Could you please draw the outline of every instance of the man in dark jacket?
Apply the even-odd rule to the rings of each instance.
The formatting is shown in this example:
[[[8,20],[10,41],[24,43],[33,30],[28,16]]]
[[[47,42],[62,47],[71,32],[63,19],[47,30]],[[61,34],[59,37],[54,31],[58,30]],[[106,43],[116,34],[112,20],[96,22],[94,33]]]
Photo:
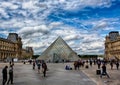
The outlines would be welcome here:
[[[106,65],[104,63],[102,67],[102,72],[100,76],[102,79],[102,75],[106,75],[109,79],[110,78],[106,70]]]
[[[10,80],[12,85],[13,83],[13,65],[11,65],[9,69],[9,78],[7,84],[9,84]]]
[[[5,66],[2,71],[3,79],[3,85],[5,85],[7,81],[7,70],[8,66]]]
[[[42,64],[43,74],[45,78],[46,76],[47,66],[45,62],[43,63]]]
[[[117,60],[116,65],[117,71],[119,68],[119,60],[118,62]]]

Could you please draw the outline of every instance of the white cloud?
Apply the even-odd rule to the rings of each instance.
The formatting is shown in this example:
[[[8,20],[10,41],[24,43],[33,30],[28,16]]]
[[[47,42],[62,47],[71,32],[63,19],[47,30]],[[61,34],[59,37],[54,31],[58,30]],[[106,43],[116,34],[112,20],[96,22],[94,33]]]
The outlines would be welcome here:
[[[119,19],[117,18],[103,18],[99,19],[91,19],[87,20],[83,21],[85,20],[79,22],[83,23],[83,28],[86,26],[91,25],[91,28],[89,29],[92,29],[88,31],[92,31],[105,30],[114,30],[115,29],[114,26],[117,26],[115,25],[119,24]],[[86,27],[85,29],[87,29]]]
[[[75,45],[75,41],[71,41],[69,42],[68,43],[69,46],[74,46]]]
[[[107,27],[102,30],[111,30],[111,31],[115,29],[114,27]]]
[[[71,34],[71,35],[64,37],[64,40],[68,41],[71,40],[77,40],[78,39],[78,35],[75,34]]]
[[[0,34],[4,34],[6,36],[10,33],[7,31],[1,31],[0,29]],[[3,38],[3,36],[0,36],[1,37]]]
[[[4,9],[0,8],[0,15],[2,15],[3,17],[5,17],[5,18],[9,18],[9,17]],[[0,17],[1,17],[1,16]]]
[[[22,8],[27,9],[33,9],[37,7],[35,6],[34,5],[34,1],[30,1],[32,0],[25,2],[22,3]]]
[[[5,8],[13,9],[17,9],[18,7],[18,5],[16,5],[10,2],[2,2],[0,5],[0,7]]]
[[[51,28],[54,28],[55,26],[55,28],[60,26],[64,24],[60,22],[53,22],[49,24],[50,29]]]
[[[60,3],[64,3],[66,1],[64,0],[59,0]]]
[[[39,26],[29,27],[25,27],[18,31],[20,34],[29,35],[33,34],[34,33],[40,33],[38,32],[45,34],[47,34],[49,31],[49,27],[48,29],[46,25],[41,25]]]
[[[98,24],[94,27],[97,28],[103,28],[107,26],[108,25],[107,22],[102,21],[98,22]]]
[[[81,7],[81,9],[85,7],[94,7],[92,8],[99,7],[110,7],[111,5],[111,0],[106,0],[108,1],[102,0],[73,0],[75,1],[71,0],[67,1],[69,0],[65,0],[61,1],[61,2],[65,10],[73,10],[80,9]]]

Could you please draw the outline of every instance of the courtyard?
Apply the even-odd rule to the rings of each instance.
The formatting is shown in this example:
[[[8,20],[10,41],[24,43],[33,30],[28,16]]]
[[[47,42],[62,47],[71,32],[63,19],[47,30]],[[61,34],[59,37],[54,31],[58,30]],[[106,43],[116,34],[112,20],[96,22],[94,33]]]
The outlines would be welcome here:
[[[70,65],[73,69],[73,63],[47,63],[48,69],[46,77],[43,77],[42,71],[39,73],[38,74],[37,68],[37,66],[35,70],[32,69],[32,64],[15,63],[14,68],[14,85],[120,85],[120,80],[119,82],[120,77],[120,73],[119,75],[120,70],[116,70],[116,68],[115,67],[112,71],[109,66],[109,64],[107,69],[108,71],[109,76],[110,74],[110,79],[105,76],[106,77],[100,78],[100,76],[98,75],[96,75],[96,71],[97,67],[96,65],[92,65],[94,66],[87,68],[89,69],[87,69],[83,67],[79,69],[81,70],[65,70],[65,65]],[[1,81],[0,83],[2,83],[2,68],[6,65],[10,65],[7,63],[0,63],[0,81]]]

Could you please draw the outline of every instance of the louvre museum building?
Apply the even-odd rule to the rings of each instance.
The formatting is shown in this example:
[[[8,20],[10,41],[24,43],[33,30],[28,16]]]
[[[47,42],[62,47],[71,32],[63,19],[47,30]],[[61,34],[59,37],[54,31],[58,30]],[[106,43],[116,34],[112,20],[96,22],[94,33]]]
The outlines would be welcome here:
[[[105,43],[105,57],[108,59],[120,59],[120,36],[118,31],[113,31],[109,33],[110,34],[106,36]]]
[[[32,47],[26,47],[26,49],[23,49],[22,47],[22,43],[21,38],[17,35],[19,34],[13,33],[9,33],[8,37],[6,38],[8,39],[2,38],[0,38],[0,61],[2,61],[7,59],[11,59],[15,58],[22,59],[26,57],[32,57],[33,56],[33,52]]]

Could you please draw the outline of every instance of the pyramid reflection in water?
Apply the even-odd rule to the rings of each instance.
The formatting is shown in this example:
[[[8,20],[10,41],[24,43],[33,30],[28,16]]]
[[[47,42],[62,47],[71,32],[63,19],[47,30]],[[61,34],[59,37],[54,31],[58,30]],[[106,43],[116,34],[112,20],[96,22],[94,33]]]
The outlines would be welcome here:
[[[38,59],[43,60],[45,60],[51,62],[55,62],[70,61],[74,61],[79,59],[79,57],[77,55],[67,44],[61,37],[58,37],[45,51],[41,54],[42,55],[38,57]]]

